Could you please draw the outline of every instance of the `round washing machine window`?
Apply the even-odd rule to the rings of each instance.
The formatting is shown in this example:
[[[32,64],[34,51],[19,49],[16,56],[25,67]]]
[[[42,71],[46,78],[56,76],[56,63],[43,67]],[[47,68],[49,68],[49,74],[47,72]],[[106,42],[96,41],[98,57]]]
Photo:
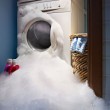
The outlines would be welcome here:
[[[50,34],[51,26],[48,22],[44,21],[37,21],[33,23],[30,27],[27,32],[27,40],[30,46],[35,49],[46,49],[50,47],[51,43],[50,38]]]

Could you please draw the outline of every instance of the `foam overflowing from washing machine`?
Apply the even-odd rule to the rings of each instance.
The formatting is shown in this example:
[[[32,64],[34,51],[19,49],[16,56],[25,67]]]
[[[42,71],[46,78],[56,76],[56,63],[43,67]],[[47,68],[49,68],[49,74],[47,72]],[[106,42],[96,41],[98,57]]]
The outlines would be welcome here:
[[[39,52],[41,51],[34,51],[28,47],[27,46],[25,42],[24,36],[26,36],[22,32],[24,29],[26,21],[25,19],[30,20],[32,16],[37,17],[35,16],[37,15],[41,17],[42,16],[45,20],[50,21],[51,18],[47,15],[43,16],[39,13],[35,12],[37,13],[34,15],[35,13],[33,9],[32,10],[32,15],[26,11],[27,9],[31,9],[26,7],[24,12],[24,14],[29,14],[18,21],[22,24],[20,28],[19,29],[18,39],[20,40],[18,48],[19,52],[19,57],[15,60],[16,62],[20,67],[18,70],[7,76],[4,72],[0,76],[0,110],[108,110],[103,99],[97,97],[94,93],[92,89],[88,87],[87,81],[86,83],[82,83],[77,79],[73,73],[71,66],[69,65],[62,59],[59,56],[64,45],[63,40],[62,31],[59,25],[55,22],[53,24],[52,33],[53,31],[51,42],[53,45],[50,50],[53,50],[53,52],[47,51]],[[23,11],[22,9],[21,12]]]
[[[66,62],[70,63],[69,44],[70,45],[69,37],[64,37],[62,28],[61,27],[49,14],[44,13],[36,7],[36,4],[32,4],[28,5],[22,6],[18,8],[18,44],[19,44],[17,49],[18,55],[23,55],[21,54],[27,53],[32,51],[32,47],[31,50],[27,42],[27,33],[30,27],[33,24],[37,21],[44,21],[50,24],[51,25],[50,38],[51,42],[51,46],[52,48],[48,50],[52,53],[53,52],[55,52],[53,53],[57,55],[61,58],[65,60],[66,60]]]
[[[95,96],[93,90],[89,88],[87,82],[85,83],[81,83],[75,76],[72,72],[72,69],[70,65],[69,65],[63,60],[56,56],[53,56],[47,52],[34,52],[30,53],[20,56],[16,59],[16,63],[20,65],[20,69],[14,72],[12,75],[6,76],[3,73],[0,77],[0,110],[107,110],[109,109],[105,108],[105,104],[103,100]]]

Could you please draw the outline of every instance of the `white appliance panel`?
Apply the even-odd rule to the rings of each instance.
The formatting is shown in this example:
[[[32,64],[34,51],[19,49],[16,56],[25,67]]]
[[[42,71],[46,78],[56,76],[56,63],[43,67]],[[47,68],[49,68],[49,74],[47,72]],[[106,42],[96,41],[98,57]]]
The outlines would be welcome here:
[[[62,13],[54,13],[48,14],[53,18],[61,25],[64,35],[65,39],[66,37],[64,46],[65,50],[65,53],[64,53],[67,59],[66,60],[70,65],[70,40],[69,36],[70,36],[72,32],[71,31],[71,12],[66,12]]]

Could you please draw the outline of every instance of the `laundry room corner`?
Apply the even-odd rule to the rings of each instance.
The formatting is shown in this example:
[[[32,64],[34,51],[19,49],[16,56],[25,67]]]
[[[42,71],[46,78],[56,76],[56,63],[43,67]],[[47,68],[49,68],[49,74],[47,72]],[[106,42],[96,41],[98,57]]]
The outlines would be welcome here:
[[[0,110],[109,110],[110,102],[110,87],[109,83],[110,76],[109,72],[110,56],[108,49],[110,40],[109,37],[108,25],[110,22],[108,18],[108,14],[107,10],[109,10],[110,2],[109,4],[107,0],[102,8],[102,0],[88,0],[90,1],[84,0],[1,0],[0,3],[0,69]],[[102,13],[104,10],[104,24],[102,18]],[[104,33],[105,37],[102,35],[104,26]]]

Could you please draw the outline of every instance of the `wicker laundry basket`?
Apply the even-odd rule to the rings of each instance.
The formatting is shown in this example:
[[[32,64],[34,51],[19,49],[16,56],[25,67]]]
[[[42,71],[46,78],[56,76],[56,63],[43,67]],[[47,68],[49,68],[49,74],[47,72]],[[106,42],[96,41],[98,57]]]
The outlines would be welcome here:
[[[88,72],[88,57],[87,59],[88,55],[87,43],[83,54],[76,52],[71,52],[71,64],[73,68],[73,73],[78,76],[81,80],[82,82],[83,80],[83,82],[87,80]],[[70,38],[71,42],[73,38],[78,37],[78,38],[83,37],[87,37],[87,33],[78,33],[80,34],[75,34],[70,36]]]

